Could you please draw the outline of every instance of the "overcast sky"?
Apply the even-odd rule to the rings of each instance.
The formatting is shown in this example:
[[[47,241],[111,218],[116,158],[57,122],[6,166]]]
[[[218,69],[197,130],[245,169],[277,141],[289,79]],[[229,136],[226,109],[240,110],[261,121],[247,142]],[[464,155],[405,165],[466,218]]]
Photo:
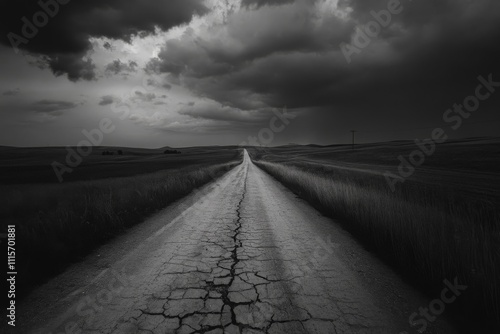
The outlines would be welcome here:
[[[82,130],[96,129],[103,118],[110,118],[116,130],[104,136],[104,145],[147,147],[238,144],[268,127],[276,111],[285,109],[293,116],[285,130],[275,134],[271,145],[294,143],[349,143],[352,129],[359,130],[358,139],[363,142],[426,138],[435,127],[443,127],[451,137],[498,135],[500,127],[500,87],[454,131],[442,118],[445,111],[475,92],[479,75],[500,83],[500,1],[493,0],[400,0],[341,0],[58,0],[40,0],[19,0],[2,9],[0,16],[0,145],[29,146],[76,145],[82,138]],[[375,23],[374,13],[387,13],[392,10],[391,17],[380,15],[383,24]]]

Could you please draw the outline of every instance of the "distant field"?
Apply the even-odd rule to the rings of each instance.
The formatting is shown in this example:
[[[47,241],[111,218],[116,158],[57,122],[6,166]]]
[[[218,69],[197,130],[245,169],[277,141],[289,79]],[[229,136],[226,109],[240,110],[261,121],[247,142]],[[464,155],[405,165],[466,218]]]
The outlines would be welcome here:
[[[486,199],[493,197],[500,198],[500,138],[475,138],[466,140],[450,141],[446,143],[437,145],[435,153],[425,159],[424,163],[416,169],[415,173],[407,179],[407,183],[435,185],[441,185],[450,191],[457,191],[464,194],[466,193]],[[368,174],[381,175],[388,171],[397,174],[399,162],[398,158],[399,154],[406,158],[418,147],[411,141],[393,142],[356,145],[353,151],[351,145],[323,146],[288,146],[255,150],[254,154],[256,158],[271,162],[283,163],[296,166],[315,165],[326,172],[357,171]]]
[[[188,148],[178,149],[182,154],[164,154],[163,152],[170,148],[152,149],[109,147],[95,147],[91,155],[83,158],[83,162],[71,173],[64,174],[64,182],[69,182],[85,180],[95,180],[99,179],[131,176],[164,170],[198,166],[215,162],[222,163],[233,160],[237,147],[218,147]],[[22,148],[0,147],[0,184],[60,183],[51,165],[54,160],[64,164],[67,153],[66,149],[62,147],[32,148]],[[115,155],[102,155],[104,151],[113,152]],[[122,151],[123,155],[117,155],[118,150]]]
[[[444,279],[457,278],[469,286],[469,290],[453,307],[461,308],[461,315],[487,317],[500,324],[500,139],[496,138],[470,139],[438,145],[433,155],[426,158],[425,162],[416,168],[413,175],[391,189],[384,175],[387,171],[397,174],[400,155],[407,157],[417,148],[412,142],[397,142],[352,146],[288,146],[265,149],[254,148],[249,151],[256,164],[283,183],[326,215],[340,219],[344,227],[400,270],[409,279],[424,286],[433,293],[439,293]]]
[[[23,149],[1,148],[0,155],[3,159],[1,180],[4,184],[0,189],[2,204],[0,208],[1,233],[6,233],[7,224],[16,225],[18,271],[22,273],[18,280],[20,294],[25,295],[33,287],[61,271],[69,264],[80,259],[98,246],[130,227],[143,221],[150,215],[224,174],[242,161],[242,149],[212,147],[181,149],[182,154],[163,155],[163,150],[142,150],[122,148],[99,148],[62,183],[58,182],[52,170],[46,167],[55,159],[64,160],[64,149],[55,148],[33,149]],[[123,150],[123,155],[101,156],[100,151],[115,151]]]
[[[354,145],[354,150],[351,145],[333,145],[329,146],[309,145],[292,145],[273,148],[267,148],[259,151],[260,156],[266,156],[266,151],[272,155],[276,154],[281,156],[272,157],[278,159],[300,160],[305,158],[315,160],[335,162],[340,161],[344,162],[370,164],[388,166],[393,166],[399,154],[408,154],[417,147],[413,141],[396,141],[390,142]],[[498,160],[500,156],[500,138],[492,137],[485,138],[475,138],[460,140],[451,140],[438,146],[435,155],[427,160],[425,164],[429,167],[439,168],[440,167],[447,168],[453,165],[453,169],[467,170],[479,168],[484,171],[498,172]],[[467,152],[467,156],[462,155]]]

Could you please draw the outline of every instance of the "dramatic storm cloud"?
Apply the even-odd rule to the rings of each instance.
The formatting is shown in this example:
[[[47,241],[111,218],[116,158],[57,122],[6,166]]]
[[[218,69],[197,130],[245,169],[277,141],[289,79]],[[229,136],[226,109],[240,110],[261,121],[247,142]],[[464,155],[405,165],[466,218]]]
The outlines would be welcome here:
[[[474,93],[479,75],[500,82],[500,3],[490,0],[422,0],[418,1],[400,0],[291,0],[117,1],[75,1],[59,7],[59,12],[27,43],[20,43],[17,48],[30,54],[26,60],[35,66],[22,65],[24,82],[33,83],[25,88],[9,62],[14,63],[12,49],[0,49],[0,55],[5,55],[6,82],[0,86],[9,108],[24,97],[12,88],[21,86],[21,92],[35,90],[34,78],[47,80],[45,66],[57,75],[66,74],[74,86],[69,87],[59,80],[53,83],[54,91],[37,95],[38,100],[58,100],[56,89],[67,89],[75,102],[81,98],[102,109],[87,112],[89,121],[99,115],[127,111],[128,120],[133,122],[137,139],[148,133],[169,137],[182,144],[213,143],[225,143],[229,138],[235,142],[265,126],[273,111],[287,106],[289,112],[301,116],[288,127],[275,144],[297,141],[327,143],[348,141],[350,129],[358,129],[361,141],[409,139],[426,136],[430,128],[442,125],[444,111]],[[499,94],[493,94],[455,136],[495,135],[498,120]],[[10,47],[9,32],[22,35],[22,17],[30,19],[40,7],[36,1],[20,1],[2,20],[2,44]],[[191,134],[207,133],[211,136],[204,139]]]
[[[165,30],[180,24],[189,22],[194,13],[202,14],[207,10],[199,0],[165,0],[161,1],[149,0],[134,0],[130,1],[112,0],[89,0],[85,1],[51,0],[22,0],[9,3],[9,7],[4,9],[2,13],[0,28],[1,32],[0,42],[8,46],[14,46],[18,48],[44,57],[56,75],[67,73],[70,79],[75,80],[81,78],[89,80],[94,78],[94,68],[91,61],[83,59],[91,48],[90,37],[105,37],[130,41],[131,36],[139,33],[143,34],[154,33],[156,27]]]
[[[181,38],[167,41],[157,60],[152,61],[157,71],[183,76],[186,85],[201,94],[238,105],[245,105],[245,100],[258,95],[260,100],[275,106],[285,104],[294,107],[327,106],[366,106],[389,99],[400,108],[409,100],[425,106],[428,101],[424,95],[445,100],[458,91],[464,92],[472,85],[477,75],[491,73],[498,69],[499,44],[490,42],[499,39],[500,5],[485,1],[471,2],[425,1],[401,4],[401,16],[394,15],[390,26],[361,51],[351,55],[351,64],[347,63],[339,47],[340,42],[351,42],[356,27],[374,19],[369,11],[380,11],[387,7],[387,2],[345,1],[339,5],[347,17],[331,8],[325,12],[320,0],[316,3],[298,1],[282,6],[261,6],[254,10],[242,10],[230,16],[225,24],[197,33],[188,30]],[[245,92],[241,102],[237,100],[241,91]]]

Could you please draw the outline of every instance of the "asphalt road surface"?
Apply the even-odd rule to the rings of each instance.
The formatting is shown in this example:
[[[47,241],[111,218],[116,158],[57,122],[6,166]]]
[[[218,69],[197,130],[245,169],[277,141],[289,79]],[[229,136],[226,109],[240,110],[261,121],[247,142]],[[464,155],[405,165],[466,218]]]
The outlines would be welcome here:
[[[244,162],[218,180],[170,206],[147,221],[129,230],[35,291],[19,306],[16,333],[304,333],[411,333],[408,317],[422,307],[428,307],[431,298],[423,296],[404,283],[395,273],[362,247],[334,221],[322,215],[252,163],[245,150]],[[442,315],[428,324],[427,333],[453,333]]]

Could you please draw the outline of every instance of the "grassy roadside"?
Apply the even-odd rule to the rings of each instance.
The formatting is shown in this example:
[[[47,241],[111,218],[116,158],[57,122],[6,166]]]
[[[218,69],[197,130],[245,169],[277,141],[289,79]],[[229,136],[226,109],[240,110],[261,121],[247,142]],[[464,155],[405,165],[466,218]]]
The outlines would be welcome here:
[[[165,207],[169,204],[187,195],[196,188],[204,185],[238,165],[242,161],[233,161],[225,163],[177,169],[130,177],[49,185],[29,185],[5,186],[0,190],[1,196],[4,200],[0,212],[3,224],[2,229],[6,230],[7,225],[12,224],[16,225],[17,253],[17,271],[23,274],[18,276],[18,290],[22,296],[26,295],[35,285],[58,273],[68,265],[84,256],[101,244],[133,225],[143,221],[149,215]]]
[[[428,187],[407,183],[394,193],[390,190],[382,176],[370,175],[354,171],[327,169],[303,162],[287,163],[274,163],[263,161],[254,161],[257,165],[327,215],[344,221],[344,227],[404,273],[415,282],[424,283],[426,289],[431,291],[431,296],[438,296],[443,286],[443,279],[453,280],[457,276],[459,281],[468,286],[468,290],[453,306],[463,315],[478,317],[486,316],[492,323],[500,321],[500,216],[498,208],[495,204],[456,195],[442,188],[430,185]],[[471,318],[463,318],[465,323]]]

